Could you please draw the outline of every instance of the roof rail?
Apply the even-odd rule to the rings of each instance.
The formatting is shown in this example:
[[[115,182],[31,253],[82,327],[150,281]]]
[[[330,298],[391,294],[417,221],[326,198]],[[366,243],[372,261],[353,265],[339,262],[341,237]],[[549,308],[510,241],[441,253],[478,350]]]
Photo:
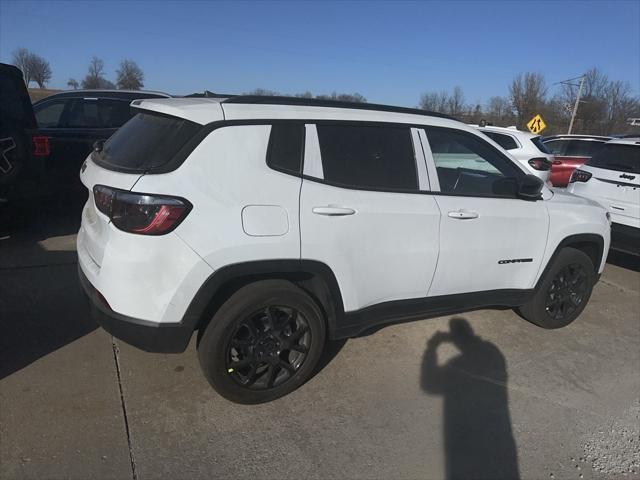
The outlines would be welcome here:
[[[445,114],[423,110],[411,108],[369,103],[350,102],[337,100],[317,99],[298,97],[274,96],[242,95],[238,95],[226,99],[221,103],[250,104],[281,105],[298,106],[308,106],[342,108],[390,112],[412,114],[417,115],[437,117],[455,120],[455,118]]]

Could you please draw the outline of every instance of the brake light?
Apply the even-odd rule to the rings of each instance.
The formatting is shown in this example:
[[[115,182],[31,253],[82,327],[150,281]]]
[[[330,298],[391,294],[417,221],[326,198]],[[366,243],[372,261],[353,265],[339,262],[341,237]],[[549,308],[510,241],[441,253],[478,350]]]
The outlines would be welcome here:
[[[529,165],[534,169],[540,171],[549,171],[551,168],[551,163],[548,159],[541,157],[537,158],[533,158],[528,161]]]
[[[116,189],[100,185],[96,185],[93,190],[95,204],[98,210],[109,217],[114,226],[126,232],[147,235],[160,235],[170,232],[178,226],[191,210],[192,206],[187,200],[179,198],[159,195],[135,193]]]
[[[49,138],[46,136],[32,136],[33,146],[33,156],[46,156],[50,154],[50,149]]]
[[[592,177],[592,173],[583,170],[577,169],[575,170],[574,170],[570,178],[569,183],[580,182],[586,182]]]

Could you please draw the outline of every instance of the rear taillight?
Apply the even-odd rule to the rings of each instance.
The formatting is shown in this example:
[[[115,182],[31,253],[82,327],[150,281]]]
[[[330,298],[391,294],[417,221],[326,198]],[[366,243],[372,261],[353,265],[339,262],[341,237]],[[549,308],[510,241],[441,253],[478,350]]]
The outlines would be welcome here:
[[[98,210],[109,217],[115,227],[126,232],[147,235],[162,235],[175,229],[191,210],[192,206],[186,199],[150,194],[143,194],[120,190],[100,185],[96,185],[93,189],[94,201]]]
[[[548,159],[541,157],[537,158],[533,158],[528,161],[529,165],[534,169],[540,171],[549,171],[551,168],[551,163]]]
[[[586,182],[592,177],[592,173],[583,170],[577,169],[575,170],[574,170],[570,178],[569,183],[580,182]]]
[[[33,156],[46,156],[50,154],[50,149],[49,138],[45,136],[32,136],[33,146]]]

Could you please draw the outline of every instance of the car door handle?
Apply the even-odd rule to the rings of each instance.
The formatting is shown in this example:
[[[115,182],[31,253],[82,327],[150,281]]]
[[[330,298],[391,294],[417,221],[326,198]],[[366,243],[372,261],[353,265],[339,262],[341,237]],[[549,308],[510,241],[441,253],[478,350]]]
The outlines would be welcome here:
[[[327,206],[320,206],[312,208],[312,212],[319,215],[332,216],[343,216],[352,215],[357,212],[353,209],[345,207],[340,207],[329,205]]]
[[[460,209],[461,210],[452,211],[448,212],[448,216],[455,219],[474,219],[479,217],[479,214],[477,212]]]

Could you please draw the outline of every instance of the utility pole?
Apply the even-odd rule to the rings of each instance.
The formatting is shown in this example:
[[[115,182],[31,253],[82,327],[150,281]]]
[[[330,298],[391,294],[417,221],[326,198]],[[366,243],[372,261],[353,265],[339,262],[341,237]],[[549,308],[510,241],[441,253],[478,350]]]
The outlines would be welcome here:
[[[567,134],[571,134],[574,122],[577,112],[580,99],[584,82],[585,78],[585,77],[584,73],[581,78],[576,100],[573,110],[571,118],[569,127],[568,132]]]

